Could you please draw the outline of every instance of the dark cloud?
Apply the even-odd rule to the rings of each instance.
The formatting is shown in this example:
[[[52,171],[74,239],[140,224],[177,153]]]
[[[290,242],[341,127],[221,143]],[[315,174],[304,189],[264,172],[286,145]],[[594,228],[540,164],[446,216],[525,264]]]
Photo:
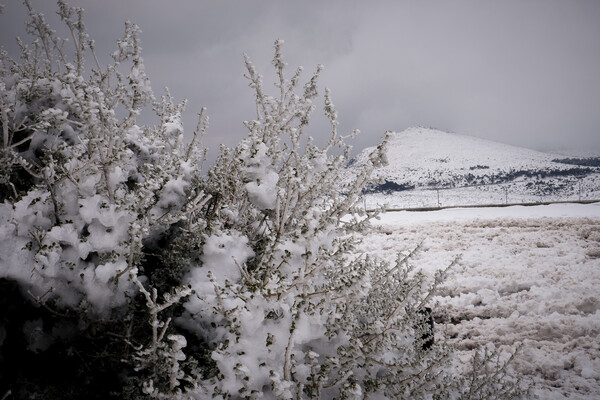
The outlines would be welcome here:
[[[141,26],[146,67],[157,93],[166,85],[177,99],[189,98],[188,115],[185,122],[190,132],[195,125],[195,113],[203,106],[208,107],[211,123],[208,145],[214,149],[221,142],[232,145],[245,135],[242,121],[253,117],[252,95],[243,76],[243,52],[248,53],[269,83],[273,40],[285,39],[285,55],[290,67],[304,66],[307,79],[319,62],[326,66],[320,85],[331,88],[343,131],[359,128],[362,132],[355,147],[375,144],[385,130],[401,130],[414,125],[428,126],[538,149],[579,148],[600,151],[600,72],[600,2],[593,0],[509,0],[495,3],[470,0],[416,2],[412,1],[267,1],[117,0],[71,0],[71,4],[85,8],[87,25],[102,54],[109,54],[127,19]],[[14,0],[5,7],[0,26],[1,45],[14,53],[13,36],[23,35],[24,7]],[[52,2],[37,0],[33,5],[52,19],[55,7]],[[328,128],[323,119],[318,119],[312,131],[315,136],[326,136]]]

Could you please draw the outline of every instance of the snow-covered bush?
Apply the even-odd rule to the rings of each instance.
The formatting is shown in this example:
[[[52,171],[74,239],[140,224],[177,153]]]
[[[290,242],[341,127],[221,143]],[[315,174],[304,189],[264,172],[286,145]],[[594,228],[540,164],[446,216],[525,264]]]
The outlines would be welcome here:
[[[31,22],[27,25],[29,32],[38,39],[29,46],[22,45],[23,61],[20,65],[2,53],[2,121],[3,139],[2,154],[5,170],[3,178],[6,199],[13,200],[2,205],[2,215],[11,222],[4,225],[4,234],[13,239],[2,241],[7,250],[2,253],[20,260],[7,261],[1,274],[23,282],[36,295],[45,294],[45,300],[54,300],[60,306],[77,307],[93,314],[101,315],[125,303],[136,287],[128,280],[128,272],[134,272],[145,240],[155,240],[172,225],[184,219],[207,198],[192,187],[198,153],[190,150],[182,143],[181,106],[174,105],[169,97],[154,105],[161,119],[159,127],[141,127],[136,124],[136,116],[153,98],[140,55],[137,26],[127,23],[125,37],[118,41],[118,50],[112,54],[115,63],[103,69],[97,66],[86,79],[83,58],[87,50],[93,52],[94,45],[82,29],[81,10],[70,8],[60,0],[59,14],[72,32],[77,62],[73,65],[65,60],[63,41],[54,35],[41,16],[30,9]],[[27,177],[15,184],[10,177],[18,175]]]
[[[197,143],[184,144],[181,117],[184,105],[175,105],[168,94],[153,106],[161,122],[156,126],[140,126],[136,124],[137,114],[154,99],[140,54],[139,29],[134,24],[126,23],[124,37],[117,42],[117,49],[112,55],[113,63],[103,68],[98,64],[88,69],[84,64],[86,56],[96,60],[93,41],[88,38],[82,22],[82,10],[70,7],[60,0],[58,14],[71,33],[71,44],[59,38],[38,13],[26,2],[30,18],[26,29],[35,39],[29,44],[20,43],[22,61],[16,62],[3,51],[0,55],[0,127],[2,132],[0,192],[3,202],[0,206],[0,278],[18,282],[31,299],[53,311],[54,315],[78,319],[70,335],[76,334],[120,318],[131,319],[131,308],[138,290],[133,277],[160,289],[176,287],[183,274],[183,266],[166,265],[162,258],[148,255],[162,252],[162,240],[173,242],[179,231],[188,229],[195,223],[192,217],[209,198],[194,182],[199,176],[197,166],[202,156]],[[206,121],[201,118],[197,134],[202,134]],[[75,53],[73,62],[67,57],[71,50]]]
[[[337,114],[327,90],[324,111],[331,124],[331,137],[321,149],[306,133],[317,95],[317,80],[322,67],[301,86],[301,68],[287,78],[279,40],[275,44],[274,66],[277,74],[276,96],[269,95],[251,61],[246,56],[247,77],[256,97],[257,117],[245,123],[249,135],[234,149],[223,148],[216,162],[204,176],[199,170],[205,156],[198,142],[208,123],[202,112],[192,142],[184,144],[181,118],[185,104],[175,104],[168,93],[156,102],[141,60],[138,27],[128,22],[109,66],[100,67],[82,21],[82,11],[58,1],[58,13],[70,32],[74,60],[68,56],[68,45],[25,0],[31,18],[26,27],[35,40],[27,45],[20,42],[22,62],[13,61],[4,51],[0,55],[1,200],[0,211],[0,284],[18,286],[31,303],[19,305],[28,312],[2,313],[2,367],[33,351],[41,355],[32,360],[42,366],[57,362],[45,353],[71,361],[80,359],[90,370],[85,380],[76,380],[60,396],[73,398],[94,390],[117,398],[421,398],[482,397],[480,393],[516,395],[519,387],[502,385],[495,368],[482,380],[474,369],[471,380],[453,376],[449,361],[450,350],[441,345],[424,346],[426,323],[423,311],[444,275],[442,271],[431,282],[410,265],[408,254],[391,266],[356,251],[354,245],[367,230],[370,216],[361,212],[360,195],[373,169],[385,163],[386,135],[351,184],[340,175],[349,158],[350,147],[337,130]],[[50,397],[59,384],[18,370],[1,378],[2,386],[11,387],[11,380],[23,382],[20,396],[38,392]],[[155,126],[139,126],[136,116],[151,102],[160,122]],[[10,343],[23,353],[4,351]],[[84,59],[91,58],[96,65],[87,68]],[[475,368],[488,364],[476,358]]]

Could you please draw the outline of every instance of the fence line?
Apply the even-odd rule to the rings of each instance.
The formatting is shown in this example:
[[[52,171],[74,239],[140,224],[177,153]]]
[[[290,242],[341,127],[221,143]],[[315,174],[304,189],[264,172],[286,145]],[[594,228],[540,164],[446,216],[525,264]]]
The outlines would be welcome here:
[[[566,204],[570,203],[581,204],[591,204],[600,202],[599,198],[594,200],[549,201],[543,202],[510,203],[485,204],[467,205],[453,205],[447,206],[427,207],[405,208],[385,208],[383,212],[390,212],[409,211],[414,212],[435,211],[447,209],[462,208],[489,208],[498,207],[521,206],[534,206],[556,204]],[[367,209],[366,212],[372,212],[376,209]]]

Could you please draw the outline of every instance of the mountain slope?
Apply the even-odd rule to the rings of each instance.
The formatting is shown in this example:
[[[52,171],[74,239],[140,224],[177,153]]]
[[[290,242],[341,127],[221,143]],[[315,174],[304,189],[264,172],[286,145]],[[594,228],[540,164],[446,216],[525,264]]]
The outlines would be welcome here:
[[[600,169],[597,158],[581,159],[562,157],[556,154],[546,153],[472,137],[424,128],[410,128],[402,132],[391,134],[388,150],[388,165],[375,171],[366,193],[392,195],[396,193],[422,189],[442,189],[476,187],[488,191],[507,191],[509,187],[513,192],[532,196],[561,195],[569,196],[581,190],[582,180],[586,180],[584,185],[598,189],[600,185]],[[373,148],[367,148],[354,158],[348,168],[348,173],[352,175],[355,169],[366,160]],[[592,182],[586,182],[593,176]]]

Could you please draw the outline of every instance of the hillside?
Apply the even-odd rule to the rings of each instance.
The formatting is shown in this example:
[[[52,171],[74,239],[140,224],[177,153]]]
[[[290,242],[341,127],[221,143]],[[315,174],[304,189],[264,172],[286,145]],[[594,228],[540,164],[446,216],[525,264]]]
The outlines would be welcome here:
[[[366,189],[370,202],[385,203],[400,206],[436,205],[440,194],[444,199],[444,204],[476,204],[508,201],[511,195],[511,201],[533,201],[543,199],[568,199],[597,196],[600,186],[600,157],[579,158],[551,153],[546,153],[468,136],[424,128],[410,128],[402,132],[391,134],[388,151],[388,165],[375,171],[373,179]],[[372,148],[367,148],[354,158],[348,168],[349,175],[365,161]]]

